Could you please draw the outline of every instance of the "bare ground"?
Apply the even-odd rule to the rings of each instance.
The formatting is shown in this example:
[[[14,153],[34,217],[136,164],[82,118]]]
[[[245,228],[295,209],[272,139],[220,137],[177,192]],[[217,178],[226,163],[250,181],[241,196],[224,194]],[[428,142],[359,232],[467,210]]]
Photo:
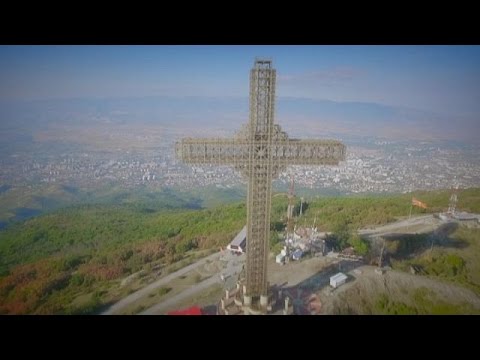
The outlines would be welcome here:
[[[404,304],[412,310],[421,313],[435,313],[435,305],[446,305],[444,313],[478,313],[480,309],[480,298],[471,290],[452,284],[422,276],[414,275],[392,270],[388,270],[382,275],[375,273],[375,267],[369,266],[362,266],[357,268],[357,272],[349,272],[350,281],[337,289],[333,290],[329,288],[322,289],[319,293],[322,303],[322,314],[379,314],[386,313],[377,307],[382,295],[392,301]],[[430,307],[423,311],[419,300],[423,302],[427,301]]]

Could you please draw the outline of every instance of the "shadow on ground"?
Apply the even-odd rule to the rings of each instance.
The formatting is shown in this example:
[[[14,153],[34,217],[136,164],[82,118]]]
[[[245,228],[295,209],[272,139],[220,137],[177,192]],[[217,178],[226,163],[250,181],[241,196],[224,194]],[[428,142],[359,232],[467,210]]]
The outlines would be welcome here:
[[[400,260],[408,259],[413,257],[428,249],[432,249],[433,247],[442,248],[449,248],[462,249],[470,246],[467,242],[453,238],[451,235],[458,229],[459,225],[454,222],[443,224],[433,231],[428,233],[420,234],[403,234],[401,233],[385,235],[382,237],[385,241],[384,263],[389,264],[391,259]]]
[[[288,282],[278,286],[274,287],[273,290],[278,292],[280,289],[292,299],[293,310],[293,314],[298,315],[309,315],[315,312],[312,307],[313,301],[316,301],[314,294],[330,285],[330,277],[340,272],[341,272],[347,275],[347,282],[353,281],[355,278],[348,274],[347,273],[365,264],[361,261],[341,260],[338,262],[330,265],[324,268],[319,272],[313,275],[294,286],[288,286]],[[279,303],[274,311],[279,311],[284,305],[284,303]]]

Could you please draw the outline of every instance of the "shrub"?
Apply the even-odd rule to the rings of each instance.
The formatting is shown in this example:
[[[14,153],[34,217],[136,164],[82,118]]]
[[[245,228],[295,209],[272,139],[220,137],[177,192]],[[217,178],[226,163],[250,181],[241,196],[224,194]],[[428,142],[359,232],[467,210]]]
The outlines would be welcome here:
[[[161,287],[158,291],[158,295],[162,296],[165,295],[171,291],[171,288],[167,287]]]

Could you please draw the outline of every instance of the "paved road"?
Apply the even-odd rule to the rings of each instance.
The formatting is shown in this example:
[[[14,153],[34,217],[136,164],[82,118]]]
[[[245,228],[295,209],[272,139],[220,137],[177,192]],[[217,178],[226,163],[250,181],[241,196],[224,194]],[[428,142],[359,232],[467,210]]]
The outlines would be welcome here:
[[[220,277],[216,274],[205,280],[188,288],[180,293],[170,298],[155,305],[138,314],[141,315],[151,315],[160,314],[164,311],[169,307],[178,303],[183,300],[191,297],[196,293],[201,291],[217,283],[223,283]]]
[[[162,278],[135,292],[124,298],[118,302],[114,304],[100,315],[111,315],[141,298],[148,295],[152,291],[162,286],[167,284],[174,279],[181,276],[198,267],[206,263],[208,260],[213,261],[220,257],[222,253],[217,252],[183,268]],[[197,284],[199,285],[204,282]]]
[[[236,281],[237,275],[241,270],[245,259],[245,255],[237,256],[232,254],[228,251],[224,251],[226,252],[221,256],[221,260],[226,261],[224,268],[207,279],[186,289],[180,293],[147,309],[138,315],[153,315],[162,313],[171,306],[176,304],[183,300],[191,297],[196,293],[200,292],[217,283],[226,285],[223,286],[231,289]],[[224,281],[220,275],[223,275],[225,281]]]
[[[358,231],[360,235],[364,235],[375,236],[381,235],[400,229],[407,231],[408,227],[412,227],[418,225],[427,225],[434,224],[433,220],[435,220],[431,214],[414,217],[410,219],[406,219],[398,221],[378,227],[374,228],[361,229]],[[320,232],[319,235],[323,237],[327,235],[332,234],[331,232]],[[437,224],[440,225],[441,223]]]
[[[433,215],[424,215],[408,219],[403,220],[372,229],[363,229],[359,230],[359,235],[380,235],[384,234],[400,229],[405,229],[410,226],[425,224],[429,224],[433,219]],[[431,224],[433,225],[433,221]]]

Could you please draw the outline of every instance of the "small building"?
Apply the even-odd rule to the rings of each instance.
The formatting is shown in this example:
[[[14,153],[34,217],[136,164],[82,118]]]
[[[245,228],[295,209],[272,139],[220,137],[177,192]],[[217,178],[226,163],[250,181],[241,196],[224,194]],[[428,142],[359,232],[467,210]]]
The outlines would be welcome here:
[[[281,264],[283,264],[284,263],[285,255],[281,253],[277,255],[276,258],[276,263]]]
[[[246,241],[247,229],[245,225],[244,227],[235,237],[227,247],[230,251],[240,253],[245,253],[246,247]]]
[[[336,288],[345,283],[347,279],[347,277],[344,273],[340,272],[335,275],[331,277],[330,278],[330,285],[334,288]]]

